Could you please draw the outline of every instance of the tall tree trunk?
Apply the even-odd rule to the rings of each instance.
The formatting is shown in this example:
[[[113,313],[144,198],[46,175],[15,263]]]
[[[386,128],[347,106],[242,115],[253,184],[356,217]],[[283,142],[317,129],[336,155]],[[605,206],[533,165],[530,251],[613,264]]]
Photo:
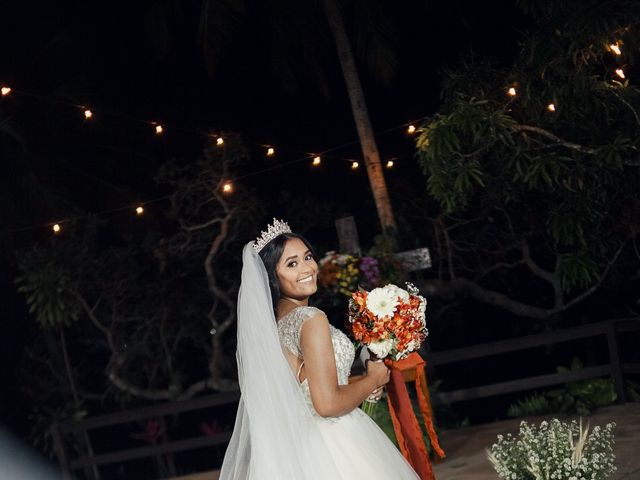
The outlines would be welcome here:
[[[367,171],[377,210],[383,231],[388,227],[396,227],[392,209],[384,176],[379,152],[376,144],[362,87],[357,70],[350,42],[345,29],[342,13],[335,0],[323,0],[324,9],[337,49],[339,59],[347,88]]]

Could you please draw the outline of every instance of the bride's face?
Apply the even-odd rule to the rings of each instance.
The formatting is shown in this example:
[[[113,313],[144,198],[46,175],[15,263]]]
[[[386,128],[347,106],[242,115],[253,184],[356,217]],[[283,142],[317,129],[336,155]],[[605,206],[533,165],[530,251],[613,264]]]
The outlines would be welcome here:
[[[281,296],[292,298],[298,300],[303,300],[313,294],[317,291],[317,274],[318,266],[312,254],[303,241],[297,238],[292,238],[287,241],[282,255],[276,267],[276,274],[278,279]]]

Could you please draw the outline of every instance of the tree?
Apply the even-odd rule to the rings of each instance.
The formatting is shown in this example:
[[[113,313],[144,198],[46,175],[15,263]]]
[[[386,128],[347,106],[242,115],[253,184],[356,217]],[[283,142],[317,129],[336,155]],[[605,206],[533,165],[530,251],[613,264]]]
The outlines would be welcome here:
[[[318,19],[323,14],[328,23],[330,33],[336,48],[360,142],[365,165],[382,229],[395,228],[396,225],[380,158],[361,82],[353,52],[352,43],[346,31],[344,10],[350,7],[355,12],[353,16],[357,38],[356,50],[361,54],[362,63],[370,67],[375,75],[387,79],[392,76],[395,65],[395,60],[388,41],[388,26],[377,2],[358,0],[353,1],[323,0],[321,11],[311,3],[287,2],[269,3],[264,14],[271,22],[269,26],[279,40],[275,43],[280,52],[273,52],[278,58],[279,73],[288,80],[300,75],[301,65],[306,65],[322,78],[316,56],[308,53],[318,48],[324,49],[329,46],[313,36],[322,36],[327,27],[318,24]],[[204,57],[210,72],[214,74],[223,49],[233,34],[233,27],[246,12],[245,2],[233,0],[204,0],[202,9],[200,27]]]
[[[622,70],[633,79],[633,52],[640,42],[637,27],[640,22],[640,6],[634,2],[566,1],[560,2],[520,2],[521,7],[535,18],[535,30],[524,39],[521,53],[511,68],[500,68],[488,62],[471,62],[447,74],[440,111],[422,125],[417,142],[418,161],[427,179],[427,192],[442,207],[439,215],[429,215],[438,259],[437,278],[426,281],[424,287],[428,294],[450,299],[465,296],[507,310],[517,316],[549,322],[595,293],[606,281],[621,282],[633,275],[630,265],[637,257],[631,248],[640,230],[639,170],[640,162],[640,91],[635,83],[619,77]]]
[[[75,402],[111,393],[122,399],[168,400],[189,398],[204,390],[225,390],[237,388],[230,358],[223,353],[230,343],[226,334],[235,321],[234,296],[239,285],[240,257],[226,254],[227,247],[239,252],[243,242],[255,229],[253,204],[241,190],[228,197],[223,193],[223,184],[246,155],[242,146],[228,135],[224,147],[210,146],[202,158],[185,166],[164,165],[156,180],[170,191],[170,210],[161,228],[171,233],[160,235],[160,227],[113,239],[98,220],[85,215],[66,225],[64,231],[43,247],[31,249],[22,258],[18,283],[42,330],[59,332],[67,374]],[[95,364],[103,364],[104,376],[95,376]]]

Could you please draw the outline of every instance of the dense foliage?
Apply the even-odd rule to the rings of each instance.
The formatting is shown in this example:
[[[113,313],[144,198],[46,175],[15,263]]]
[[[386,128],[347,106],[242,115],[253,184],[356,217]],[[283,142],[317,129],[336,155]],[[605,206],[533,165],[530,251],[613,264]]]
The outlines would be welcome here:
[[[640,92],[635,81],[634,55],[639,43],[640,6],[634,2],[519,2],[536,20],[536,28],[523,41],[521,53],[512,67],[500,67],[491,63],[471,61],[447,74],[442,93],[443,103],[440,111],[422,125],[417,143],[419,163],[426,177],[428,193],[438,202],[443,212],[432,217],[440,260],[439,279],[450,283],[431,286],[434,295],[461,291],[522,316],[545,319],[568,309],[593,293],[609,275],[621,281],[633,273],[623,265],[636,257],[627,247],[634,242],[640,230],[639,168],[640,164]],[[531,283],[530,276],[550,286],[539,299],[527,298],[522,280]],[[518,300],[506,286],[496,287],[496,274],[508,275],[517,271],[519,280],[509,286],[520,291]]]

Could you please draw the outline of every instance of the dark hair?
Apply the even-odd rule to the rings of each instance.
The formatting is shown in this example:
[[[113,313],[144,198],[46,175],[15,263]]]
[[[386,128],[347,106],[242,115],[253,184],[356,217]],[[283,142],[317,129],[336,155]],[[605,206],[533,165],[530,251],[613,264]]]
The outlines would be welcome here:
[[[285,246],[288,240],[293,239],[298,239],[302,241],[311,252],[312,256],[316,258],[312,245],[302,235],[294,233],[283,233],[276,237],[263,247],[259,254],[267,272],[274,310],[276,313],[277,303],[280,297],[280,290],[276,271],[276,267],[283,254]]]

